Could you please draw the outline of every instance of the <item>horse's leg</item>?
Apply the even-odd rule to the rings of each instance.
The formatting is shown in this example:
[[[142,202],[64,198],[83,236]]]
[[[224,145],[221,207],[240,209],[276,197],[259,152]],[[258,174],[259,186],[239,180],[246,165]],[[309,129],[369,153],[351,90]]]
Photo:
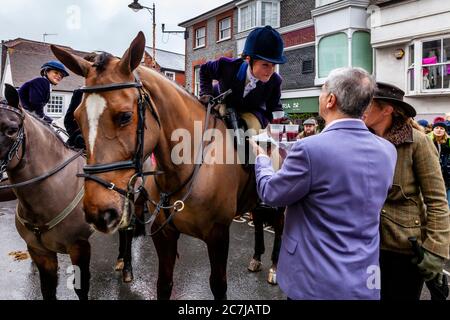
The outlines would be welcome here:
[[[36,265],[39,271],[40,279],[41,292],[44,300],[56,300],[56,293],[58,278],[57,274],[58,264],[57,257],[56,253],[48,251],[40,251],[28,246],[28,251],[32,260]]]
[[[120,245],[121,249],[119,250],[119,254],[122,258],[123,263],[122,274],[122,278],[124,283],[128,283],[134,280],[132,265],[132,252],[131,254],[132,246],[132,242],[134,229],[130,228],[131,229],[119,230]],[[118,262],[119,264],[119,259]]]
[[[227,282],[226,271],[229,246],[229,226],[221,224],[215,224],[208,236],[206,240],[208,251],[211,268],[210,285],[215,300],[226,300],[227,298],[226,291],[227,293]]]
[[[284,208],[280,208],[276,210],[275,215],[273,221],[273,227],[275,232],[273,248],[271,257],[272,265],[269,271],[268,277],[267,281],[271,284],[277,284],[276,274],[277,270],[277,265],[281,246],[282,238],[282,234],[284,226]]]
[[[254,253],[253,257],[249,263],[248,270],[252,272],[256,272],[260,271],[262,266],[261,259],[261,255],[265,252],[263,224],[264,220],[263,211],[261,208],[255,208],[252,213],[253,219],[255,240],[254,247]]]
[[[89,242],[86,240],[79,240],[69,248],[68,252],[70,256],[72,264],[76,268],[74,269],[75,275],[75,280],[74,289],[76,293],[80,300],[88,300],[88,296],[90,285],[90,271],[89,264],[90,266],[91,248]],[[79,272],[79,275],[76,273]],[[79,283],[76,282],[79,281]]]
[[[153,236],[154,243],[158,257],[158,269],[157,292],[157,300],[169,300],[171,295],[173,284],[173,274],[177,253],[177,243],[179,236],[179,232],[167,225],[164,229]]]
[[[0,202],[9,201],[11,201],[17,199],[16,195],[13,191],[12,189],[2,189],[4,190],[0,190]],[[0,186],[11,184],[11,183],[8,178],[6,181],[0,182]],[[1,179],[1,175],[0,177]]]

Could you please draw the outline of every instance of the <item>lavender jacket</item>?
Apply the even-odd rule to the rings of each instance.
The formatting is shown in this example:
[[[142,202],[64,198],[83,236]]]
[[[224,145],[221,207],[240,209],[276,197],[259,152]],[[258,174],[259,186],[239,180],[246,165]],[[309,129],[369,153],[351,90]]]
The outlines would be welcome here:
[[[258,119],[264,129],[272,119],[272,111],[282,111],[282,106],[280,100],[282,79],[276,72],[272,75],[268,82],[264,83],[259,80],[256,88],[249,92],[247,96],[243,98],[246,76],[248,65],[243,59],[232,59],[224,57],[217,60],[208,62],[202,65],[200,69],[200,95],[214,95],[212,80],[218,80],[218,85],[219,93],[224,92],[231,88],[233,93],[227,98],[226,103],[238,112],[252,112]]]
[[[286,217],[281,250],[278,265],[278,281],[282,290],[292,299],[380,299],[379,282],[379,234],[380,213],[393,179],[397,155],[395,147],[387,141],[369,132],[361,120],[351,119],[333,123],[318,135],[299,140],[292,148],[279,171],[274,173],[267,156],[257,156],[255,168],[258,192],[262,200],[269,205],[280,207],[287,206]]]

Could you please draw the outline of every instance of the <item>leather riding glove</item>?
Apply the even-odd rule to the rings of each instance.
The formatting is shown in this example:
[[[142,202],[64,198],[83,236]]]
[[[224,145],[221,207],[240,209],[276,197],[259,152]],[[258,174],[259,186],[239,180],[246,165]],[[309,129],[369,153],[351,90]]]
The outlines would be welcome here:
[[[213,96],[209,95],[202,95],[199,99],[199,101],[203,104],[207,106],[209,103],[213,98]]]
[[[423,259],[417,266],[425,281],[428,281],[433,279],[439,274],[441,274],[445,263],[445,259],[430,252],[424,249],[424,255]]]

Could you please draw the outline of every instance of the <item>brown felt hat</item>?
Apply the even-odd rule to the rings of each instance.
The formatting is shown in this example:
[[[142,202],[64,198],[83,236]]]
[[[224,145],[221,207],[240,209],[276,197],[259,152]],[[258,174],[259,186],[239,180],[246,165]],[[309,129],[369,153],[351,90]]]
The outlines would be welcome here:
[[[416,110],[409,104],[404,101],[405,92],[399,88],[393,85],[387,83],[381,82],[377,82],[377,87],[374,95],[374,99],[383,100],[391,103],[395,106],[403,110],[406,116],[411,117],[416,117]]]

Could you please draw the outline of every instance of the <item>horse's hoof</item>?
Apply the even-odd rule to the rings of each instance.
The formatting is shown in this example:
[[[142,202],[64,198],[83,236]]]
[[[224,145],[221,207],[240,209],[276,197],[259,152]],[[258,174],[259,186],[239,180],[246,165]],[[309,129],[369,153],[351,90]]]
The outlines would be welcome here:
[[[123,281],[124,283],[128,283],[132,282],[134,278],[133,273],[131,270],[123,269],[125,270],[122,270]]]
[[[122,271],[124,267],[124,259],[121,258],[117,260],[115,268],[115,271]]]
[[[277,283],[276,273],[276,269],[270,268],[269,271],[267,280],[269,284],[276,285]]]
[[[262,265],[261,261],[258,260],[254,258],[253,257],[249,264],[248,269],[249,271],[253,272],[257,272],[261,270],[262,269]]]

